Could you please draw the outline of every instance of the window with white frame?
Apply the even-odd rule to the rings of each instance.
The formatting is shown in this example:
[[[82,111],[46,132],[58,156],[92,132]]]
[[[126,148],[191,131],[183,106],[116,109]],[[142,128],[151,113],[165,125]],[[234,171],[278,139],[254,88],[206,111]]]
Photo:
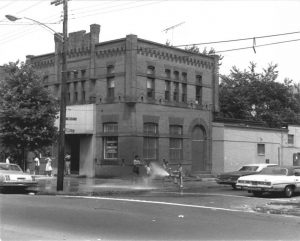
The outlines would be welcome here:
[[[104,123],[103,126],[103,141],[104,159],[117,159],[118,157],[118,123]]]
[[[260,155],[265,155],[265,144],[257,144],[257,154]]]

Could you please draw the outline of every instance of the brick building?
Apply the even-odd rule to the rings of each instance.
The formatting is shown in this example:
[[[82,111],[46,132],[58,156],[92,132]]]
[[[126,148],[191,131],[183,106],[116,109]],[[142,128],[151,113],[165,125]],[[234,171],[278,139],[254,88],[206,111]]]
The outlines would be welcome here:
[[[218,111],[218,57],[193,53],[139,38],[135,35],[128,35],[124,38],[105,42],[99,42],[100,26],[93,23],[90,27],[90,32],[80,31],[69,34],[67,62],[68,69],[67,98],[66,149],[72,155],[71,171],[82,175],[93,176],[113,176],[124,175],[131,171],[131,166],[134,155],[138,155],[146,162],[160,161],[164,158],[172,165],[182,163],[187,173],[212,173],[212,113]],[[54,38],[55,42],[55,52],[38,56],[27,56],[27,60],[38,70],[43,74],[43,80],[46,88],[50,89],[59,99],[61,76],[60,53],[62,47],[58,38]]]

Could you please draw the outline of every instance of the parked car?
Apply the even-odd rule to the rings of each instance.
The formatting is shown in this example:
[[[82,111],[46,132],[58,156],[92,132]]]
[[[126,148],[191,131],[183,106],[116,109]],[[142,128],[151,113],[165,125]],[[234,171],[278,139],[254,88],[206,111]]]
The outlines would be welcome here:
[[[241,167],[238,171],[226,172],[222,173],[218,175],[216,181],[218,184],[222,184],[231,185],[233,189],[236,189],[236,183],[239,177],[249,175],[256,174],[265,168],[269,166],[277,166],[277,164],[272,164],[261,163],[257,164],[248,164]]]
[[[254,196],[261,196],[265,192],[283,192],[286,197],[292,197],[295,191],[300,191],[300,166],[276,166],[274,167],[268,167],[262,170],[259,174],[255,175],[240,177],[237,182],[237,187],[252,192]]]
[[[0,163],[0,190],[3,190],[11,188],[12,189],[21,189],[26,190],[31,187],[35,187],[37,184],[37,180],[36,182],[35,177],[29,174],[23,172],[21,168],[18,165],[14,164]]]

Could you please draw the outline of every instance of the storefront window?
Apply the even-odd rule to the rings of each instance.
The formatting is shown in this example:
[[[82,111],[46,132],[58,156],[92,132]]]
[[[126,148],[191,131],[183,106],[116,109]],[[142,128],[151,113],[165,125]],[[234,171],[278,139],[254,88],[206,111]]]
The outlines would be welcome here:
[[[118,123],[104,123],[103,125],[103,129],[104,135],[109,135],[103,137],[104,153],[104,159],[117,159],[118,157]]]

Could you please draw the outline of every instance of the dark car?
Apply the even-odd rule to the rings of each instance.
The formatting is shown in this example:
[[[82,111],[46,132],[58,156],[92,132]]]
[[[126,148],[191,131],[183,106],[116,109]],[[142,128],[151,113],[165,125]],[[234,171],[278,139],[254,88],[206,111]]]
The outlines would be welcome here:
[[[241,167],[238,171],[226,172],[222,173],[218,175],[216,181],[218,184],[222,184],[231,185],[233,189],[237,189],[236,188],[237,179],[242,176],[257,174],[258,173],[265,168],[269,166],[277,166],[277,164],[272,164],[260,163],[258,164],[248,164]]]

